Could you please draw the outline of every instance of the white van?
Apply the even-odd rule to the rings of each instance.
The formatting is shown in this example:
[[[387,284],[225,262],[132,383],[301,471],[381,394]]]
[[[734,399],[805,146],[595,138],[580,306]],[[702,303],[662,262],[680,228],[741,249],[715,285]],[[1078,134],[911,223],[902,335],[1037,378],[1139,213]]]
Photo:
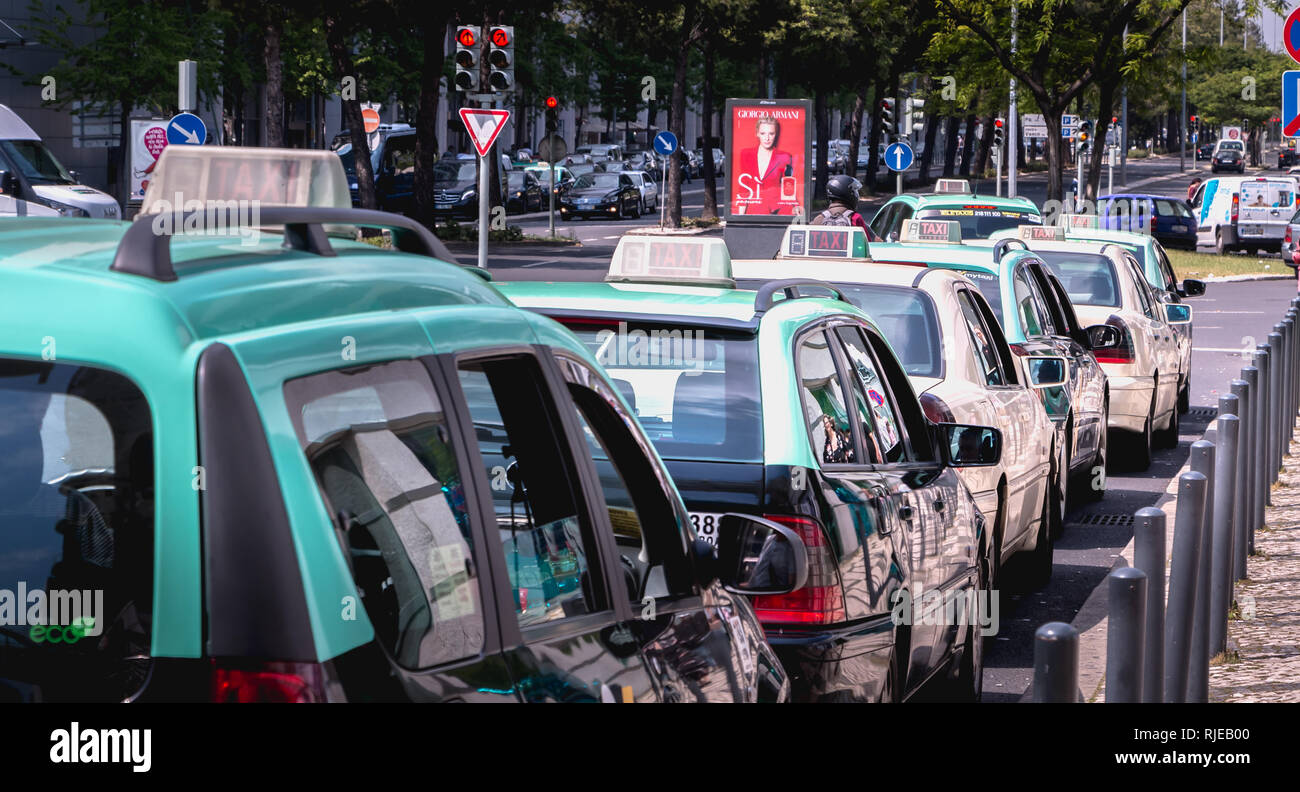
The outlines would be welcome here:
[[[1197,221],[1197,244],[1214,246],[1217,252],[1265,250],[1279,253],[1286,230],[1287,223],[1296,210],[1296,180],[1289,177],[1212,177],[1199,186],[1191,201],[1192,212]]]
[[[119,205],[114,198],[98,190],[80,184],[43,144],[39,135],[15,113],[0,103],[0,217],[20,215],[37,216],[69,216],[116,219],[120,217]]]

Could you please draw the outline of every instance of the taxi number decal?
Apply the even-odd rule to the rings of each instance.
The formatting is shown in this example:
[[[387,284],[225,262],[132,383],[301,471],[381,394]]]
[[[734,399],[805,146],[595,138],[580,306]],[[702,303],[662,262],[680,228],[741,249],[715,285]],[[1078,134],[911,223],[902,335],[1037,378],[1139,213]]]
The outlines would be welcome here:
[[[716,545],[717,535],[722,514],[714,513],[701,513],[691,512],[690,516],[693,527],[697,536],[712,545]]]

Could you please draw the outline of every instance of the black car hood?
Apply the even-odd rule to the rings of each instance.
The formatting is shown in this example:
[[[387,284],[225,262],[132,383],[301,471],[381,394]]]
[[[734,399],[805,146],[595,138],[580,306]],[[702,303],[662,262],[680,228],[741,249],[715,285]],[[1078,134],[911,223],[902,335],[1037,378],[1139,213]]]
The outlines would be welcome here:
[[[583,197],[600,198],[610,193],[616,191],[610,189],[597,187],[575,188],[570,189],[568,193],[569,197]]]

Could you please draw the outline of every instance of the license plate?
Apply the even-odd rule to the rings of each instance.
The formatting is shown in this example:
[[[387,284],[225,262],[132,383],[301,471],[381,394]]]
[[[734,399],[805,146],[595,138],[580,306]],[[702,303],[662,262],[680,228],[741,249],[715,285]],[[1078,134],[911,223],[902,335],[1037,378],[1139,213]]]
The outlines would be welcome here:
[[[1262,225],[1243,225],[1239,227],[1239,234],[1243,236],[1262,236],[1264,232]]]
[[[1171,229],[1173,233],[1184,233],[1188,230],[1186,226],[1182,225],[1172,225]]]
[[[452,207],[452,204],[448,203],[435,203],[435,209],[448,209]]]
[[[717,535],[722,513],[711,513],[691,512],[690,517],[696,536],[703,539],[712,545],[716,545]]]

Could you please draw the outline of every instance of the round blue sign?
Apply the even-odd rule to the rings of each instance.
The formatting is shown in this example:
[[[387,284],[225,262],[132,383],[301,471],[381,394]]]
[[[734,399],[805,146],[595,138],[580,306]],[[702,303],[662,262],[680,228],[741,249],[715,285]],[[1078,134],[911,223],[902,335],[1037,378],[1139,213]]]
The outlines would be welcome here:
[[[891,171],[899,172],[907,170],[912,164],[914,160],[914,150],[905,142],[896,142],[890,144],[885,151],[885,163]]]
[[[661,131],[655,137],[653,141],[653,147],[656,152],[664,156],[670,156],[678,149],[678,139],[671,131]]]
[[[167,124],[166,132],[168,143],[173,144],[203,145],[206,140],[206,127],[201,118],[191,113],[179,113],[170,119]]]

